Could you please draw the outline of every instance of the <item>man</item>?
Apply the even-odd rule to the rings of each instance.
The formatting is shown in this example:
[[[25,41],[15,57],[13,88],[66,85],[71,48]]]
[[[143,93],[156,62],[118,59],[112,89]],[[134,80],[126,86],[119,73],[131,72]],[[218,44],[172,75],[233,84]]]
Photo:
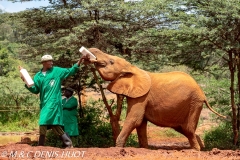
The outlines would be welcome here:
[[[69,88],[64,89],[64,94],[65,98],[62,100],[63,108],[63,121],[65,134],[66,132],[70,137],[74,136],[78,136],[79,135],[78,126],[78,117],[77,119],[78,114],[77,109],[78,103],[77,99],[73,96],[74,91],[73,89],[68,87]]]
[[[50,127],[56,135],[60,136],[62,140],[64,145],[68,148],[72,148],[72,142],[71,140],[62,129],[63,123],[63,112],[62,107],[61,88],[61,84],[62,80],[70,76],[75,74],[78,70],[80,65],[84,59],[89,59],[88,56],[84,56],[75,64],[70,68],[53,67],[53,59],[51,55],[45,55],[41,58],[41,62],[44,67],[33,77],[34,85],[28,88],[26,84],[25,87],[31,92],[35,94],[40,93],[40,109],[39,130],[40,134],[39,139],[39,146],[43,146],[45,142],[45,138],[47,131]]]

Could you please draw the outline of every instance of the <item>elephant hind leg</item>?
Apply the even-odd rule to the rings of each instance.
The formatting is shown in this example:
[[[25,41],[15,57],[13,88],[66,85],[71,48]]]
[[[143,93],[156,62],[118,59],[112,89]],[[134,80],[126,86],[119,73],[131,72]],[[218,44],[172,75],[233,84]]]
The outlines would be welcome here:
[[[195,133],[191,133],[185,136],[188,138],[190,145],[192,149],[197,149],[195,150],[200,151],[201,150],[197,137]]]
[[[192,149],[197,149],[195,150],[200,151],[201,148],[200,147],[201,144],[199,143],[200,137],[193,132],[188,131],[182,128],[183,127],[178,127],[173,129],[177,130],[176,131],[182,134],[187,137],[189,142]]]
[[[140,148],[148,148],[147,132],[147,120],[144,118],[140,126],[136,128],[137,131],[139,144]]]

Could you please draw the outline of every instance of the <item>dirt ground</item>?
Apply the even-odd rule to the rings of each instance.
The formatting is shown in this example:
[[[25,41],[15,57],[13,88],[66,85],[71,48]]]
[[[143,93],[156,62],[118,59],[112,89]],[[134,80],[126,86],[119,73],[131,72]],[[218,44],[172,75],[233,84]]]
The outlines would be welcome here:
[[[149,149],[128,147],[121,148],[117,147],[103,148],[79,148],[63,149],[54,147],[46,146],[33,146],[29,145],[33,140],[29,138],[29,134],[23,136],[20,143],[11,143],[4,145],[0,145],[0,160],[28,160],[32,159],[37,160],[77,160],[81,159],[88,160],[178,160],[176,159],[183,160],[240,160],[240,150],[222,150],[215,148],[210,151],[196,151],[191,149],[187,139],[181,136],[170,138],[161,137],[160,133],[165,131],[166,129],[162,128],[152,125],[148,125],[148,135]],[[200,135],[204,133],[204,131],[208,130],[214,125],[211,123],[204,122],[209,112],[207,109],[203,110],[201,116],[203,120],[202,125],[199,126],[196,133]]]
[[[90,160],[177,160],[175,159],[184,160],[240,160],[240,150],[222,150],[215,148],[210,151],[196,151],[191,149],[187,139],[182,136],[178,136],[170,138],[161,137],[161,132],[167,131],[166,128],[162,128],[152,125],[148,125],[148,135],[149,149],[129,147],[119,148],[121,147],[99,148],[77,148],[65,149],[47,146],[31,146],[32,141],[36,141],[36,139],[31,139],[29,133],[22,136],[21,142],[15,143],[11,143],[4,145],[0,146],[0,160],[28,160],[32,159],[37,160],[77,160],[81,159]],[[197,132],[198,134],[202,134],[205,131],[211,128],[212,124],[205,124],[198,127]]]
[[[213,149],[212,151],[204,152],[199,152],[188,149],[174,150],[170,150],[162,149],[152,150],[140,148],[134,148],[130,147],[124,148],[119,148],[115,147],[109,148],[84,148],[62,149],[50,147],[32,147],[26,144],[11,144],[13,145],[3,146],[0,149],[1,156],[0,159],[3,160],[7,160],[12,159],[16,160],[25,159],[31,159],[38,160],[47,159],[62,160],[60,159],[69,160],[76,160],[80,159],[91,160],[177,160],[175,159],[184,160],[211,160],[209,159],[216,160],[227,159],[229,160],[240,159],[240,151],[223,150]]]

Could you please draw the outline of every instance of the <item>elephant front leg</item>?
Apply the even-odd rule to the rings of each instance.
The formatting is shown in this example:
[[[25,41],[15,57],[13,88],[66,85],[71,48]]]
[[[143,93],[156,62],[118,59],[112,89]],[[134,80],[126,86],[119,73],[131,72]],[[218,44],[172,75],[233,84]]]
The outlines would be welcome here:
[[[126,124],[127,122],[125,121],[122,129],[120,133],[117,138],[116,143],[116,147],[124,147],[125,144],[128,137],[133,130],[134,129],[133,125],[127,124]]]
[[[139,145],[141,148],[148,148],[147,132],[147,120],[144,118],[140,126],[136,128],[137,130]]]
[[[144,126],[146,127],[145,121],[143,125],[142,122],[143,122],[143,118],[144,112],[142,110],[138,109],[139,110],[135,109],[135,111],[132,107],[132,109],[127,115],[127,117],[125,121],[122,129],[118,137],[117,136],[116,145],[118,147],[124,147],[125,144],[127,139],[130,134],[135,128],[140,127],[138,133],[139,132],[141,132],[140,136],[143,137],[143,138],[139,138],[141,139],[140,142],[141,143],[144,145],[146,145],[146,141],[148,140],[144,140],[144,137],[147,138],[146,137],[146,128],[144,132]],[[141,123],[142,125],[140,128]]]

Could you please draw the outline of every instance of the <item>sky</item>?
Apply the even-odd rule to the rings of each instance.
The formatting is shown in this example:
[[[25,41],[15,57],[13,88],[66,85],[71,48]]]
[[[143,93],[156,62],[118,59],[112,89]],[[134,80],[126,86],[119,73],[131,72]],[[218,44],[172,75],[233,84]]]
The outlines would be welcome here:
[[[16,2],[14,3],[10,1],[4,0],[0,0],[0,9],[4,10],[3,11],[11,13],[16,12],[22,11],[28,8],[33,8],[44,7],[49,5],[49,1],[47,0],[36,0],[24,2]],[[124,0],[125,2],[134,1],[143,1],[141,0]]]
[[[0,0],[0,9],[4,10],[6,12],[10,12],[10,13],[22,11],[28,8],[37,8],[43,6],[48,6],[49,4],[48,0],[44,0],[38,1],[37,0],[25,2],[17,2],[13,3],[10,1],[4,0]]]

